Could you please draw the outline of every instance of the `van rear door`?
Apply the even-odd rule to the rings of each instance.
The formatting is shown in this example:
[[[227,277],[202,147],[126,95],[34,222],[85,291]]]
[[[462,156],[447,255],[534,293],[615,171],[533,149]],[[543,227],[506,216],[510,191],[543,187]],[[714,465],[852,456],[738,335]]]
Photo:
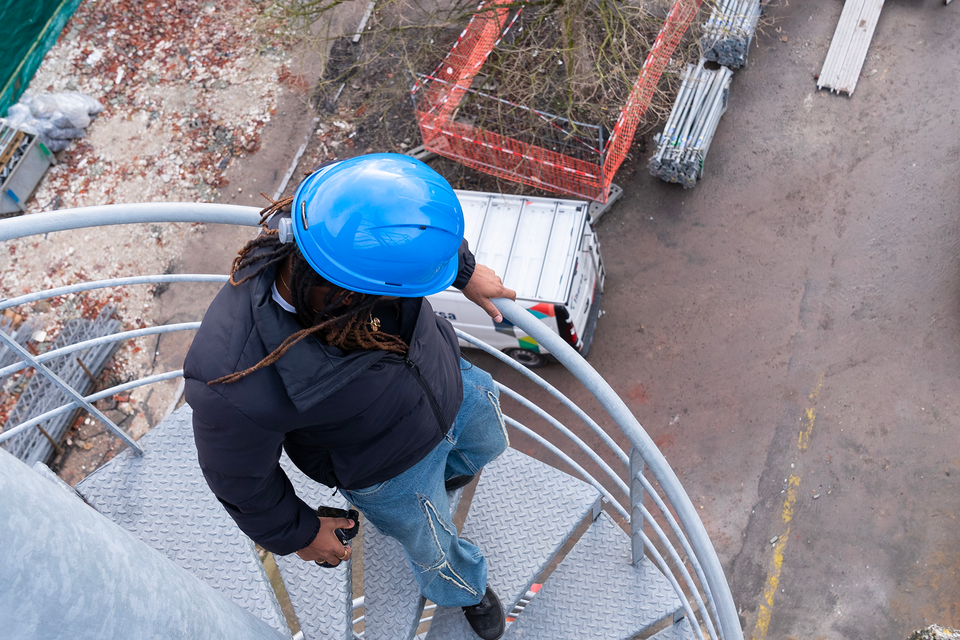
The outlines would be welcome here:
[[[558,332],[556,308],[567,308],[576,277],[592,278],[596,272],[591,261],[584,262],[582,255],[584,230],[590,230],[587,220],[588,203],[581,201],[535,198],[479,192],[456,191],[464,211],[465,236],[478,262],[491,268],[503,279],[505,286],[516,291],[518,302],[529,309],[554,331]],[[478,308],[453,289],[429,298],[437,314],[450,320],[458,328],[502,350],[522,348],[537,353],[546,353],[536,342],[508,323],[496,324]],[[590,267],[588,275],[583,273],[580,263]],[[592,291],[585,296],[592,301]]]

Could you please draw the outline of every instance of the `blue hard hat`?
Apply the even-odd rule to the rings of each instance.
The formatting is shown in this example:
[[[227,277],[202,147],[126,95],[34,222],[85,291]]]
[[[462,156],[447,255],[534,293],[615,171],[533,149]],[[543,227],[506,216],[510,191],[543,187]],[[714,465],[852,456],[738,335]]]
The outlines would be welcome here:
[[[426,296],[444,290],[454,282],[458,269],[458,252],[464,234],[464,218],[459,200],[447,181],[424,163],[404,155],[382,153],[361,156],[326,166],[306,178],[299,186],[294,197],[292,213],[294,238],[302,254],[313,269],[330,282],[350,290],[369,294],[408,297]]]

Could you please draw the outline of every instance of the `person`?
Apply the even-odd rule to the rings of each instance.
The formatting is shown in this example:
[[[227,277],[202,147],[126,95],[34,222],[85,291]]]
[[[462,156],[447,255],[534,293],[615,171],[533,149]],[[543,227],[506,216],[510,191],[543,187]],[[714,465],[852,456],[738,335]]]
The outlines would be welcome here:
[[[449,184],[425,164],[397,154],[371,154],[320,167],[300,184],[294,196],[276,201],[262,211],[262,232],[237,254],[229,280],[208,309],[184,363],[185,396],[192,409],[198,459],[208,485],[238,525],[251,539],[273,553],[336,565],[351,558],[351,548],[334,534],[355,524],[350,518],[324,518],[298,497],[279,464],[282,449],[306,476],[340,491],[372,524],[402,544],[423,596],[441,606],[461,607],[476,635],[488,640],[501,637],[505,623],[501,602],[487,583],[487,563],[480,549],[456,535],[445,491],[464,484],[509,445],[495,387],[489,375],[463,359],[451,323],[435,315],[426,296],[454,286],[498,321],[503,320],[491,298],[515,296],[492,270],[476,262],[465,240],[462,208]]]

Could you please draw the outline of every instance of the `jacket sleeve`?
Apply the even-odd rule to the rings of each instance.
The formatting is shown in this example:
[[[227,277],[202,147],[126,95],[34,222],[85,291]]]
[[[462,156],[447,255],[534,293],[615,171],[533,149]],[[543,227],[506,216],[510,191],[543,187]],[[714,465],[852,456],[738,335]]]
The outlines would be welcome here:
[[[475,257],[470,250],[468,241],[464,238],[459,249],[458,256],[459,267],[457,277],[452,285],[461,290],[466,286],[472,276],[475,269],[476,263]]]
[[[279,464],[284,434],[259,427],[203,383],[194,379],[188,379],[186,388],[189,402],[194,409],[193,425],[200,466],[209,487],[242,531],[258,544],[275,554],[286,555],[308,546],[318,534],[320,523],[315,510],[300,499]]]

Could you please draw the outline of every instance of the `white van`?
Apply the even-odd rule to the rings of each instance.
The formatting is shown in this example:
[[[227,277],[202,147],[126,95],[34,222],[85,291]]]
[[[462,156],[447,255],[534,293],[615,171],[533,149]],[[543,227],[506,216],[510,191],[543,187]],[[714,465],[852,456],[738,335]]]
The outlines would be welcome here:
[[[462,205],[465,219],[465,236],[478,262],[491,268],[502,278],[505,286],[517,292],[517,302],[528,309],[584,356],[588,355],[599,313],[605,275],[597,237],[589,221],[589,202],[528,197],[457,190],[457,195]],[[451,288],[427,298],[438,316],[448,319],[457,328],[480,339],[501,350],[528,367],[535,368],[547,363],[547,350],[509,322],[496,323],[481,309],[468,300],[456,289]],[[471,346],[461,340],[461,347]]]

